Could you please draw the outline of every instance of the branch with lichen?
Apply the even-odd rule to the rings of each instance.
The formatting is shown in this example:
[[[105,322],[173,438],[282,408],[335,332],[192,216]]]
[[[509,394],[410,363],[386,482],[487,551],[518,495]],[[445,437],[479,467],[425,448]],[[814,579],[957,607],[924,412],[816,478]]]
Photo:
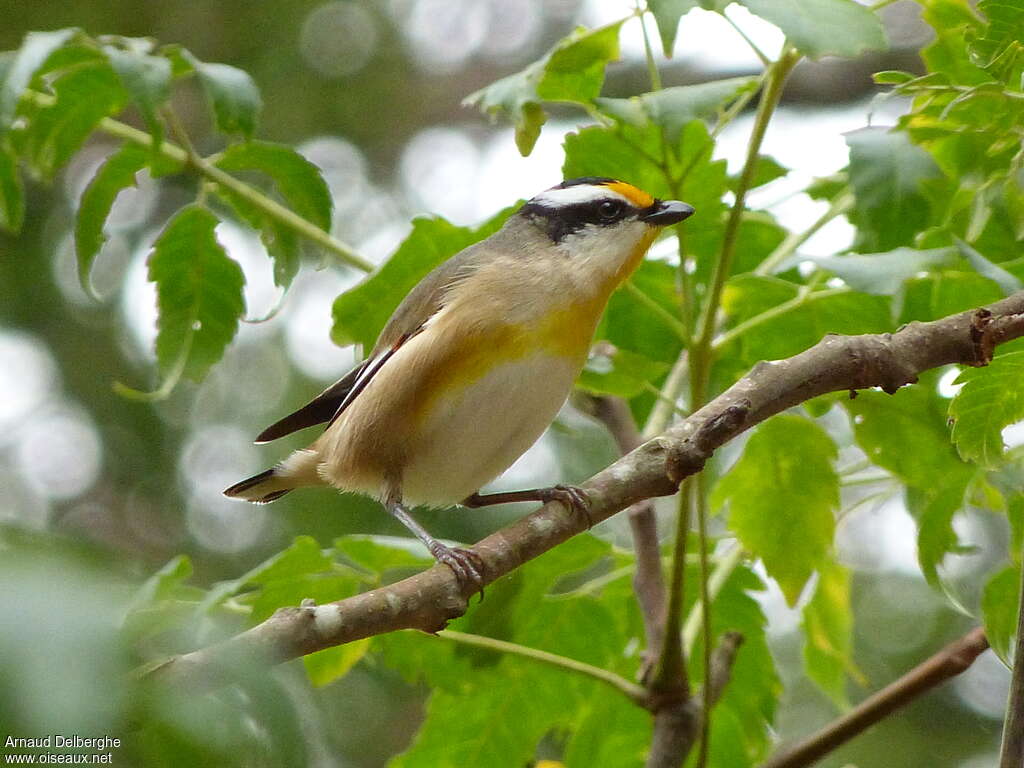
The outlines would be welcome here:
[[[582,484],[592,501],[591,516],[595,523],[645,499],[674,493],[682,480],[700,470],[717,448],[773,415],[824,393],[878,387],[890,393],[915,382],[921,372],[947,364],[986,365],[997,345],[1024,336],[1024,291],[992,305],[925,323],[911,323],[892,334],[828,336],[808,350],[785,360],[759,363],[750,373],[694,414],[635,449]],[[241,668],[281,662],[330,647],[395,630],[411,628],[433,633],[443,628],[448,621],[464,614],[475,587],[461,585],[448,567],[440,565],[399,582],[329,604],[282,608],[261,624],[223,642],[150,665],[144,675],[151,680],[199,691],[212,690],[233,680]],[[584,530],[582,519],[554,501],[480,541],[473,549],[483,564],[484,583],[490,583]]]

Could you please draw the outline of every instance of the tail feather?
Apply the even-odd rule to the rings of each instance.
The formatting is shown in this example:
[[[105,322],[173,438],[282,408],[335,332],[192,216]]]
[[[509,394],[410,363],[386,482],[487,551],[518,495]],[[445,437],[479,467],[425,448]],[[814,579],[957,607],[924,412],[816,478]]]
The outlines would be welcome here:
[[[226,489],[223,494],[228,497],[237,498],[255,503],[269,503],[278,499],[292,490],[294,486],[287,477],[283,477],[274,467],[265,471],[243,480]]]

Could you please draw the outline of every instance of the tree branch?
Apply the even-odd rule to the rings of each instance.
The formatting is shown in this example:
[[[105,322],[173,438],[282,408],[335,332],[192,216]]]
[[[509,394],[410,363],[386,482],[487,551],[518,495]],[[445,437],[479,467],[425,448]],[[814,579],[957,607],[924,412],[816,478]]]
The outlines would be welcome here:
[[[946,364],[985,365],[996,345],[1024,335],[1024,290],[985,309],[974,310],[927,323],[911,323],[892,334],[828,336],[813,347],[787,360],[761,363],[727,391],[689,417],[620,459],[582,484],[591,499],[591,517],[596,523],[631,505],[655,496],[672,494],[684,478],[698,471],[719,446],[769,417],[806,400],[828,392],[878,387],[890,393],[915,381],[920,372]],[[234,670],[255,663],[276,663],[358,639],[408,627],[436,633],[448,620],[464,614],[474,586],[461,587],[450,569],[441,564],[405,580],[327,605],[283,608],[262,623],[224,642],[170,659],[146,671],[149,677],[175,685],[206,691],[230,680]],[[584,530],[584,520],[554,501],[480,541],[474,548],[483,563],[484,583],[490,583]]]
[[[653,663],[659,656],[664,624],[665,588],[656,520],[652,501],[648,499],[631,506],[627,511],[633,539],[636,562],[633,585],[640,607],[644,625],[646,644],[638,677],[643,681],[647,680]],[[619,397],[600,397],[587,397],[584,404],[587,412],[606,426],[622,454],[629,454],[643,442],[627,402]]]
[[[989,647],[982,628],[978,627],[940,651],[885,688],[865,700],[847,714],[839,718],[802,742],[777,754],[759,768],[800,768],[810,765],[893,712],[947,680],[967,670],[978,656]]]

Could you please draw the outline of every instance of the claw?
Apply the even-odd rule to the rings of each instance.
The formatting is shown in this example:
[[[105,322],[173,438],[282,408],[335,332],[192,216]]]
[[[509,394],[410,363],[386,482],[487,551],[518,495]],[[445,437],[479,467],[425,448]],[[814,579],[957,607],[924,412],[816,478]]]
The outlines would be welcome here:
[[[594,522],[590,513],[590,500],[585,491],[579,487],[564,485],[556,485],[546,490],[544,501],[557,501],[561,503],[571,512],[582,518],[587,528],[593,528]]]
[[[448,547],[436,541],[430,549],[431,553],[437,561],[449,567],[455,575],[461,586],[469,584],[473,585],[479,593],[481,602],[484,596],[483,579],[484,563],[478,554],[470,550]]]

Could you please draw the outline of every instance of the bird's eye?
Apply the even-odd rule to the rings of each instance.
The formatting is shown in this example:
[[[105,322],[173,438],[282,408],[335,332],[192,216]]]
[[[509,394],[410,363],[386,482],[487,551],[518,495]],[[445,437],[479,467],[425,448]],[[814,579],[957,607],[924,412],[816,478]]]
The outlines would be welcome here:
[[[603,220],[610,221],[616,218],[621,214],[623,206],[618,201],[606,200],[599,204],[598,208],[598,212]]]

